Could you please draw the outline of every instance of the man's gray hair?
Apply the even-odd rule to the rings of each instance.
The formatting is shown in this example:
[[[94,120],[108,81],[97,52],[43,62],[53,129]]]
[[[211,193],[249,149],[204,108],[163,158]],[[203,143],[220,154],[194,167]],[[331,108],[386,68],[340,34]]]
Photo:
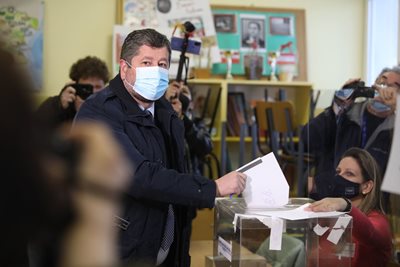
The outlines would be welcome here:
[[[388,67],[387,67],[383,69],[382,70],[378,76],[377,79],[382,76],[382,74],[389,72],[392,72],[397,74],[400,75],[400,66],[394,66],[390,68]]]
[[[160,33],[153,29],[148,28],[146,29],[136,30],[131,32],[126,38],[122,46],[120,58],[130,62],[132,58],[138,54],[141,46],[146,45],[150,47],[157,48],[161,48],[166,47],[169,53],[169,57],[168,59],[170,63],[171,55],[171,49],[170,42],[166,36]]]

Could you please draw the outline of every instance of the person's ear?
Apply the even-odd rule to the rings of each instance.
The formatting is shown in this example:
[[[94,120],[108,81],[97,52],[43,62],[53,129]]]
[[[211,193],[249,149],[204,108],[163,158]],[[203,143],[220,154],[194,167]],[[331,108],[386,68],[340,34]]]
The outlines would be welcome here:
[[[361,185],[361,193],[364,195],[366,195],[370,193],[374,187],[374,182],[371,180],[369,180],[365,182]]]
[[[129,67],[125,60],[121,59],[119,60],[120,68],[120,75],[122,80],[125,80],[126,74],[129,68]]]

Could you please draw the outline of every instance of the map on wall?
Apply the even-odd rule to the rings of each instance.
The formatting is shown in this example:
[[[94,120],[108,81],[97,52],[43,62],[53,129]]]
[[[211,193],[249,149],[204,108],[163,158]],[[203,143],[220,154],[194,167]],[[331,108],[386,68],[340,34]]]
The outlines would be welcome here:
[[[156,28],[158,25],[158,21],[156,17],[156,5],[155,1],[131,0],[124,0],[123,3],[123,25],[128,27],[132,29],[147,28],[147,27],[152,28]]]
[[[0,7],[0,34],[5,40],[8,47],[12,50],[16,52],[16,57],[19,62],[27,67],[34,83],[35,88],[38,90],[42,88],[43,58],[43,0],[33,0],[29,1],[21,0],[2,0]]]

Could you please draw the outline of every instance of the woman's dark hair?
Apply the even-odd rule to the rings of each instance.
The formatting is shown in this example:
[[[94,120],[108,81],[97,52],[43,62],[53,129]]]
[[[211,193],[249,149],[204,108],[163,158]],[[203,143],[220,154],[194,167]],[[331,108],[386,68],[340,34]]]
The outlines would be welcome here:
[[[1,214],[0,235],[0,247],[4,250],[0,254],[0,266],[27,266],[27,243],[40,237],[45,232],[49,232],[58,224],[59,220],[64,221],[67,209],[66,200],[61,180],[51,179],[49,168],[57,168],[51,164],[56,161],[46,162],[45,158],[54,159],[51,150],[50,134],[43,130],[36,122],[34,117],[33,84],[24,68],[16,62],[14,54],[6,49],[0,39],[0,123],[1,127],[0,136],[0,157],[2,182],[0,192],[0,210]]]
[[[107,67],[105,63],[100,59],[96,57],[92,56],[87,56],[86,58],[80,59],[75,63],[71,67],[69,76],[73,81],[77,82],[81,79],[83,79],[91,77],[95,77],[99,78],[104,81],[105,85],[109,80],[109,72]]]
[[[373,209],[377,209],[383,213],[384,211],[382,205],[381,186],[382,180],[380,171],[379,166],[374,158],[367,150],[355,147],[349,149],[343,154],[342,159],[348,157],[353,158],[358,164],[361,170],[362,177],[364,182],[369,180],[373,181],[374,185],[370,193],[366,194],[363,199],[359,207],[359,209],[365,213],[369,212]]]

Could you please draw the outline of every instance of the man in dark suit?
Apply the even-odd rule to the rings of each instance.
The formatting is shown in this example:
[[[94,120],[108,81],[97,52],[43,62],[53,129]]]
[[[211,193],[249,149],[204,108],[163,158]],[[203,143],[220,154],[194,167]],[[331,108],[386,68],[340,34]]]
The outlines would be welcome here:
[[[262,35],[261,26],[259,22],[255,21],[250,21],[248,24],[247,33],[246,37],[242,39],[242,47],[261,48],[265,48],[265,42]]]
[[[134,168],[134,173],[130,186],[126,188],[122,218],[117,218],[120,228],[120,257],[130,263],[141,262],[166,266],[190,266],[189,250],[191,218],[186,211],[191,207],[214,207],[215,197],[243,192],[245,185],[246,175],[238,172],[232,172],[214,181],[198,175],[184,173],[184,124],[177,116],[168,100],[163,96],[168,86],[168,70],[170,63],[171,48],[168,38],[152,29],[132,31],[126,38],[122,47],[120,59],[120,72],[104,90],[86,100],[78,112],[76,120],[97,120],[102,121],[111,127],[117,139],[125,150]]]

